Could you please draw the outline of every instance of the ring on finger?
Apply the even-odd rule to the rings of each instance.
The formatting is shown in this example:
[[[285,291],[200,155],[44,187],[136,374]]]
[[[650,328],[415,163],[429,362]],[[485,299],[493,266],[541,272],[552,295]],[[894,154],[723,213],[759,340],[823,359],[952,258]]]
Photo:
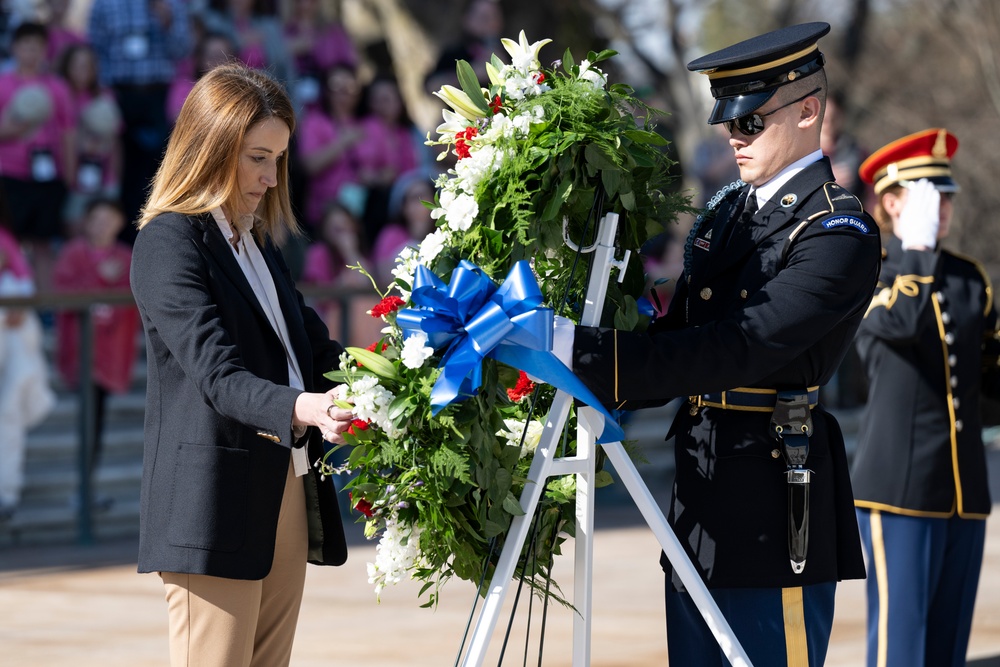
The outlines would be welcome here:
[[[331,414],[331,410],[335,408],[337,406],[334,404],[330,404],[326,410],[326,414],[332,419],[336,418]]]

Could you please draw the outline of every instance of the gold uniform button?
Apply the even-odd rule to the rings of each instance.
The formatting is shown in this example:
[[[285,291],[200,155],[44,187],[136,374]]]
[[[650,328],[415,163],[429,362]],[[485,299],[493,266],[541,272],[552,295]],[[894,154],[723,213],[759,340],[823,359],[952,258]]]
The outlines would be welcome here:
[[[771,451],[771,454],[772,458],[776,459],[780,457],[780,451],[776,448]]]
[[[712,296],[712,290],[708,287],[704,287],[700,292],[700,297],[704,300],[709,300]]]
[[[745,299],[748,298],[748,293],[746,289],[742,289],[740,293],[741,298]]]

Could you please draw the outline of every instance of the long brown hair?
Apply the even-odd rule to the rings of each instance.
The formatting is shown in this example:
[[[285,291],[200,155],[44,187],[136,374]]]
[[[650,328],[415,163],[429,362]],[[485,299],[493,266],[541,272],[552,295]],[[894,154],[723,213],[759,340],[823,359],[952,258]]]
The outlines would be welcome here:
[[[160,214],[171,212],[189,215],[200,215],[218,207],[234,211],[239,197],[237,178],[240,154],[247,130],[271,118],[279,119],[287,125],[291,134],[295,128],[295,116],[292,104],[283,87],[265,72],[232,61],[214,68],[198,80],[182,106],[138,223],[140,229]],[[254,232],[261,241],[270,238],[280,243],[289,232],[299,234],[301,230],[292,212],[289,193],[288,152],[279,158],[276,187],[267,189],[258,211]]]

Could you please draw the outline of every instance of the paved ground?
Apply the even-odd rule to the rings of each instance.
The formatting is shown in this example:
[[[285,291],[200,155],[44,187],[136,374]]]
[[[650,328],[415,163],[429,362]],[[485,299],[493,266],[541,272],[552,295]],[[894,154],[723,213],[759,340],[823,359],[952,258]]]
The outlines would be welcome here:
[[[23,548],[0,551],[0,665],[8,667],[162,667],[167,665],[166,612],[158,577],[135,574],[135,541],[125,540],[84,547]],[[386,590],[379,605],[366,581],[365,564],[375,553],[352,526],[353,546],[348,564],[341,568],[311,568],[292,663],[296,667],[343,665],[366,667],[441,667],[455,664],[472,604],[472,590],[463,582],[453,582],[445,589],[441,605],[435,611],[418,608],[415,585],[409,584]],[[657,563],[658,545],[627,497],[610,489],[599,495],[598,528],[595,535],[594,622],[591,663],[596,667],[658,667],[666,664],[661,574]],[[1000,506],[989,521],[986,554],[969,653],[970,665],[1000,667]],[[855,667],[863,664],[864,591],[860,581],[840,585],[828,667]],[[543,664],[553,666],[571,665],[572,619],[569,611],[557,607],[549,609]],[[536,605],[525,661],[525,626],[515,622],[504,664],[537,664],[540,608]],[[557,565],[556,575],[566,591],[572,588],[572,561],[566,556]],[[498,666],[503,620],[485,664]],[[995,482],[1000,481],[1000,450],[990,453]]]

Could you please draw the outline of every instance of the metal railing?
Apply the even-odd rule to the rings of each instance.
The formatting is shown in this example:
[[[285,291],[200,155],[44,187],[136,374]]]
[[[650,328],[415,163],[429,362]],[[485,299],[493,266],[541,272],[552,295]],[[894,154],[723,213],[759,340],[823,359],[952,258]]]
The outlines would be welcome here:
[[[93,389],[94,341],[94,330],[91,310],[98,305],[121,305],[135,303],[131,290],[117,289],[51,293],[41,293],[28,297],[0,297],[0,308],[25,309],[36,311],[73,311],[79,314],[79,362],[77,426],[78,435],[77,458],[78,489],[77,540],[78,544],[91,544],[94,540],[92,504],[93,490],[91,467],[97,441],[96,422],[97,406]],[[299,285],[298,289],[307,301],[324,301],[338,304],[340,313],[340,331],[333,337],[344,342],[350,340],[352,327],[351,305],[355,298],[376,299],[373,288],[341,288]]]

